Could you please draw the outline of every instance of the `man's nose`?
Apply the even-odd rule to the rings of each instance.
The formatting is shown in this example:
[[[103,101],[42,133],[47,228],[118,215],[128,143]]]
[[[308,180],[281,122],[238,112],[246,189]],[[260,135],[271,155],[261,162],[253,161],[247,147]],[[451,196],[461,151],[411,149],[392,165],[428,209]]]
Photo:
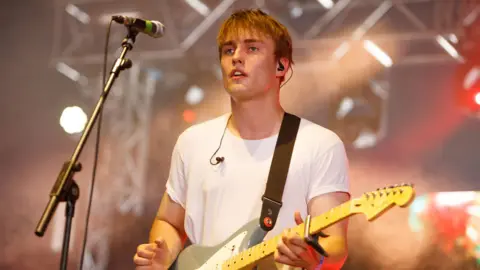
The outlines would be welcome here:
[[[244,63],[244,53],[242,49],[241,48],[237,48],[234,53],[232,59],[232,63],[235,64],[240,63]]]

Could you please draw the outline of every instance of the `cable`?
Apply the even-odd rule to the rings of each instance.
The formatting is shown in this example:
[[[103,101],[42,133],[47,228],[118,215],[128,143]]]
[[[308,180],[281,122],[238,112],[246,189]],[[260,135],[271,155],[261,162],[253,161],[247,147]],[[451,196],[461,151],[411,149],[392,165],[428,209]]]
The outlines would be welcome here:
[[[280,88],[281,88],[288,83],[291,78],[292,78],[293,74],[293,68],[291,65],[290,68],[291,72],[289,77],[281,86],[280,84]]]
[[[215,152],[214,152],[209,160],[211,165],[217,165],[221,162],[223,162],[224,158],[222,157],[217,157],[216,159],[217,163],[212,163],[212,159],[219,150],[221,147],[226,130],[228,126],[228,124],[232,115],[232,113],[227,120],[227,122],[224,129],[219,145]]]
[[[80,265],[79,269],[81,270],[83,269],[83,265],[88,235],[89,220],[90,216],[92,202],[96,175],[97,168],[99,156],[100,141],[101,127],[103,112],[103,107],[100,110],[98,121],[96,138],[94,156],[93,166],[92,173],[92,178],[89,193],[87,210],[86,215],[84,236],[82,244],[82,250],[80,258]],[[110,33],[111,28],[113,20],[111,19],[107,29],[105,46],[104,49],[104,58],[103,71],[102,86],[104,87],[106,83],[107,62],[108,56],[108,49]],[[103,88],[102,90],[102,96],[103,94]]]

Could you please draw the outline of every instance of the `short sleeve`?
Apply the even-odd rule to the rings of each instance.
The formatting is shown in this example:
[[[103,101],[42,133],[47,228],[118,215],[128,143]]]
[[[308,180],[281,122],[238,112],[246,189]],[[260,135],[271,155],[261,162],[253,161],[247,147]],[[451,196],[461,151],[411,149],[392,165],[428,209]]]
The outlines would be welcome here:
[[[166,191],[167,193],[173,201],[179,204],[184,208],[186,204],[186,183],[184,171],[184,163],[182,158],[181,147],[181,138],[180,136],[175,145],[172,153],[170,169],[168,179],[166,185]]]
[[[310,170],[311,169],[307,195],[307,202],[308,202],[315,197],[320,195],[332,192],[343,192],[350,193],[348,170],[348,162],[344,146],[341,140],[337,136],[335,143],[325,151],[319,154],[318,152],[314,154]]]

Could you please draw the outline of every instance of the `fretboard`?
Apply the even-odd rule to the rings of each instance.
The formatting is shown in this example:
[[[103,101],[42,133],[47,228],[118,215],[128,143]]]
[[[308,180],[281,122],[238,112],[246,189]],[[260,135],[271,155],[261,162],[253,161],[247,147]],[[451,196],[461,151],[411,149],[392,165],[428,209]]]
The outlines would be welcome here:
[[[257,262],[266,257],[273,254],[277,248],[277,244],[282,236],[281,234],[274,237],[243,251],[227,260],[222,265],[222,269],[230,270],[245,269],[251,269]],[[352,212],[353,204],[351,200],[332,209],[328,212],[322,214],[311,219],[310,228],[310,234],[314,234],[329,226],[346,218],[349,216],[355,214]],[[303,237],[305,228],[305,224],[302,224],[290,229]]]

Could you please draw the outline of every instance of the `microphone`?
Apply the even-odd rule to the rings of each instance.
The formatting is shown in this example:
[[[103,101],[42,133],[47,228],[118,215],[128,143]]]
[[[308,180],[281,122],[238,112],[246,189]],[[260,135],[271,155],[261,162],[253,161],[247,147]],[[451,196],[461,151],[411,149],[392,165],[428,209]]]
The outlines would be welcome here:
[[[217,157],[215,158],[216,162],[214,164],[212,161],[213,155],[210,159],[210,164],[215,166],[216,165],[217,165],[223,162],[225,159],[224,157]]]
[[[123,24],[128,27],[130,27],[137,31],[148,35],[154,38],[159,38],[163,36],[165,32],[165,26],[161,23],[157,21],[150,20],[146,20],[120,15],[114,15],[111,19],[118,23]]]

